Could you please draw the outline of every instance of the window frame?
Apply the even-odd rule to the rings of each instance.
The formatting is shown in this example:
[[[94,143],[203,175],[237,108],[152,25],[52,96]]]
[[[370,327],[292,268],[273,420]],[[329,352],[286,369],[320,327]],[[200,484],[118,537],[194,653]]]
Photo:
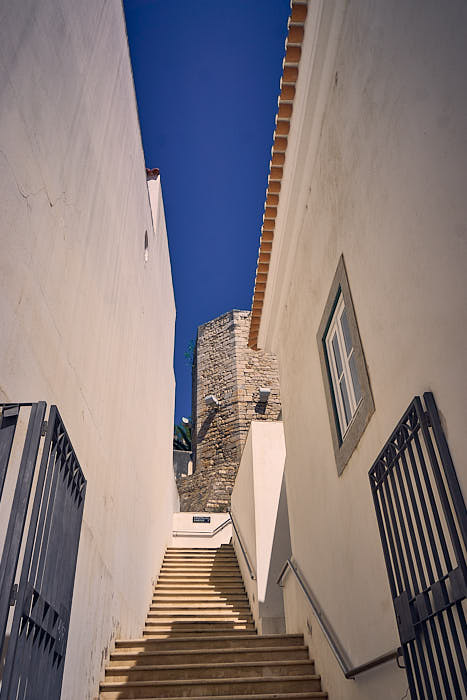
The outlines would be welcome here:
[[[362,346],[351,295],[343,256],[341,255],[328,297],[317,334],[317,340],[335,457],[338,475],[341,475],[357,445],[375,408]],[[355,370],[361,394],[359,401],[355,400],[350,421],[342,420],[344,408],[336,388],[339,384],[339,380],[336,376],[335,358],[331,357],[328,339],[332,339],[334,326],[342,317],[342,306],[346,313],[348,328],[352,349],[347,355],[347,361],[353,354]],[[338,338],[346,349],[343,328],[339,326],[341,334]],[[345,380],[348,382],[351,373],[349,363]],[[354,383],[352,379],[352,391],[354,391]]]

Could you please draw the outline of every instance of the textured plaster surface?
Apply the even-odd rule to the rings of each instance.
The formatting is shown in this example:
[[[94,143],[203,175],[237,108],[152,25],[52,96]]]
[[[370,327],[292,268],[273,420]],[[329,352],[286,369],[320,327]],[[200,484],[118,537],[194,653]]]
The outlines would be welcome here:
[[[314,55],[316,71],[303,106],[306,116],[296,162],[290,166],[304,175],[291,197],[291,225],[297,233],[297,248],[291,262],[293,273],[283,292],[284,304],[273,306],[277,332],[271,334],[265,348],[278,354],[281,368],[281,391],[287,452],[285,468],[293,554],[353,664],[361,664],[397,646],[398,636],[367,472],[414,395],[432,390],[441,412],[458,477],[466,495],[465,445],[467,325],[465,294],[467,250],[465,183],[467,179],[466,92],[459,87],[465,83],[467,9],[464,3],[411,2],[394,4],[381,2],[325,3]],[[337,475],[316,336],[341,253],[345,261],[376,409],[341,477]],[[315,623],[310,649],[330,697],[344,700],[401,699],[407,688],[405,675],[391,663],[353,681],[345,681]],[[289,574],[285,591],[288,631],[304,631],[309,609]],[[310,115],[321,102],[325,107],[314,160],[308,152]],[[336,5],[344,9],[342,26],[338,28],[334,55],[322,31]],[[285,260],[278,265],[277,285],[285,269]],[[307,25],[304,38],[313,36],[314,28]],[[306,85],[299,80],[296,98]]]
[[[155,211],[151,212],[121,3],[104,0],[28,1],[2,4],[0,30],[0,193],[2,216],[0,227],[0,380],[2,400],[57,403],[88,481],[62,694],[68,700],[81,700],[97,696],[99,676],[116,636],[140,636],[163,551],[171,535],[172,513],[177,504],[172,465],[172,432],[174,389],[172,362],[175,311],[160,184],[160,180],[149,183]],[[144,257],[144,237],[148,231],[148,262]]]

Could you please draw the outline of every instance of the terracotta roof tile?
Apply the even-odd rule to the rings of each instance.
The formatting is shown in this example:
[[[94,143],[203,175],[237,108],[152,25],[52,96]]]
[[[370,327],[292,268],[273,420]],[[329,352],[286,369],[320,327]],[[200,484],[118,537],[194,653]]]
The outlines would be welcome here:
[[[274,235],[275,221],[279,199],[283,174],[283,167],[286,157],[290,121],[293,111],[293,102],[295,95],[295,84],[298,78],[299,66],[301,55],[301,48],[304,36],[304,25],[307,13],[307,0],[292,0],[289,21],[288,36],[286,42],[280,95],[278,101],[278,109],[272,149],[260,245],[258,256],[255,284],[252,306],[251,319],[248,343],[250,348],[257,350],[257,341],[260,324]]]
[[[270,168],[270,173],[269,178],[270,180],[274,180],[281,181],[282,179],[283,172],[283,168],[281,167],[274,166]],[[272,190],[270,191],[274,191],[276,190]]]
[[[159,168],[154,168],[152,169],[146,168],[146,174],[147,180],[156,180],[159,176],[160,172]]]

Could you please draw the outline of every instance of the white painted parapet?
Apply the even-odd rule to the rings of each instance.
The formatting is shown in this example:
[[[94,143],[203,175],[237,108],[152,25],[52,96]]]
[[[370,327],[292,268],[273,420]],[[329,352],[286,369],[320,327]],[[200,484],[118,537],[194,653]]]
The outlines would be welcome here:
[[[173,529],[171,546],[185,548],[216,548],[231,541],[232,533],[232,527],[229,513],[182,512],[173,514]]]
[[[233,542],[258,630],[264,634],[284,632],[285,627],[282,591],[276,582],[284,561],[290,556],[290,539],[284,478],[285,442],[282,422],[252,421],[232,494],[232,515],[242,544],[233,530]],[[254,575],[254,579],[248,569],[242,547],[245,551]]]

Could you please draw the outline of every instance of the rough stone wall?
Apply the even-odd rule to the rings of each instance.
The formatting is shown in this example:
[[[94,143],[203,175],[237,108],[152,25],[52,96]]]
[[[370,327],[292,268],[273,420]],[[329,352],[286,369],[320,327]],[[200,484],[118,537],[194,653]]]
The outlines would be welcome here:
[[[251,420],[277,420],[280,416],[279,370],[276,358],[270,353],[252,350],[247,347],[250,311],[233,310],[199,327],[193,365],[193,381],[192,432],[195,473],[178,482],[182,511],[226,511],[230,506],[230,498],[242,452]],[[271,387],[271,393],[267,403],[259,402],[259,387]],[[204,398],[213,393],[219,401],[219,408],[206,407]]]

